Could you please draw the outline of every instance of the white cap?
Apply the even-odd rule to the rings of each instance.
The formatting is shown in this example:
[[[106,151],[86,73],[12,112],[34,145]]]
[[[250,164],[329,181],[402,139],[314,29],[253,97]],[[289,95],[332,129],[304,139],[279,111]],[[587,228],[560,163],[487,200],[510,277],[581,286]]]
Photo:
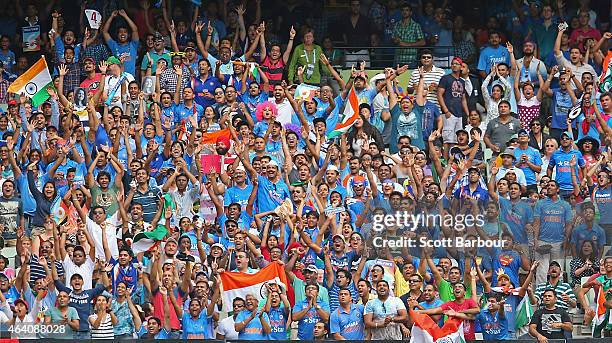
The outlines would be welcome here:
[[[339,169],[334,165],[329,165],[327,168],[327,170],[336,171],[334,172],[339,172]]]
[[[270,167],[270,166],[279,168],[279,167],[278,163],[274,160],[272,160],[274,159],[270,160],[270,162],[268,162],[267,166]]]

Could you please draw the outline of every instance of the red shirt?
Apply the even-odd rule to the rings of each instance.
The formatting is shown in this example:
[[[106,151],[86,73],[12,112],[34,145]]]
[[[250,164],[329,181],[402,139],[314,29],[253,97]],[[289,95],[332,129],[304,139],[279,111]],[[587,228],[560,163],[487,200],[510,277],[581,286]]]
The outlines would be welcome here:
[[[161,293],[157,290],[153,295],[154,316],[161,319],[163,324],[164,313],[163,308],[163,299]],[[175,310],[168,296],[168,301],[170,312],[170,316],[171,328],[174,330],[181,330],[181,324]],[[179,306],[183,306],[183,301],[180,290],[174,294],[177,294],[176,299]]]
[[[86,78],[80,83],[80,87],[83,88],[87,89],[87,92],[89,96],[93,96],[97,90],[99,86],[101,75],[100,73],[95,73],[93,79]]]
[[[473,308],[480,308],[473,299],[467,298],[460,304],[455,301],[445,302],[441,307],[444,311],[451,309],[456,310],[454,311],[458,312],[466,310]],[[475,331],[474,320],[464,320],[463,323],[464,331],[464,335],[466,340],[475,340]]]

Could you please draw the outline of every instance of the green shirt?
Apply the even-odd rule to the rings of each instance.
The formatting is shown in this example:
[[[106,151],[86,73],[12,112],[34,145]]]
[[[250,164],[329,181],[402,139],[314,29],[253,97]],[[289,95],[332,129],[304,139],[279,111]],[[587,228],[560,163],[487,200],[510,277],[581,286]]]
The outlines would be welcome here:
[[[454,301],[455,297],[453,291],[453,285],[448,281],[443,279],[438,286],[438,290],[440,299],[444,302]],[[470,286],[466,286],[466,291],[465,298],[471,298],[471,288]]]
[[[97,184],[91,188],[92,204],[92,208],[96,206],[100,206],[104,208],[106,212],[107,217],[113,216],[118,209],[117,194],[119,190],[117,186],[113,183],[108,187],[107,191],[103,191]]]
[[[297,75],[297,67],[302,66],[304,67],[303,82],[310,84],[320,84],[322,72],[327,75],[329,72],[327,67],[321,63],[320,57],[323,52],[322,48],[317,45],[313,45],[313,49],[309,52],[304,49],[304,45],[300,44],[295,49],[292,55],[289,67],[288,76],[289,82],[291,83]]]
[[[60,310],[56,307],[47,309],[44,315],[51,318],[51,323],[56,324],[62,321],[64,317]],[[79,317],[77,311],[74,307],[68,307],[66,315],[69,322],[75,319],[79,320]],[[74,330],[68,325],[66,325],[66,332],[74,332]]]
[[[294,277],[292,284],[293,289],[294,287],[295,301],[296,304],[301,302],[306,299],[305,292],[305,282],[297,277]],[[319,285],[319,292],[317,302],[324,302],[329,303],[329,297],[327,288],[322,285]]]

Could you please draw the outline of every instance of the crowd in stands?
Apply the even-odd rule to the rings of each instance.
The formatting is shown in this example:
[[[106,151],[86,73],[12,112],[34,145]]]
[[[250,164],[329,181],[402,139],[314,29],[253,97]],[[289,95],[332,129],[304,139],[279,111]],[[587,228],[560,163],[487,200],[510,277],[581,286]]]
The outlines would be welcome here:
[[[324,0],[189,0],[15,0],[0,7],[0,332],[22,338],[109,339],[370,340],[409,340],[422,314],[439,325],[458,319],[466,340],[508,340],[531,336],[541,343],[557,338],[612,336],[612,251],[612,49],[612,1],[497,0],[472,10],[470,1]],[[261,277],[269,270],[282,271],[260,290],[229,298],[228,277]],[[41,86],[37,81],[48,72],[52,81]]]

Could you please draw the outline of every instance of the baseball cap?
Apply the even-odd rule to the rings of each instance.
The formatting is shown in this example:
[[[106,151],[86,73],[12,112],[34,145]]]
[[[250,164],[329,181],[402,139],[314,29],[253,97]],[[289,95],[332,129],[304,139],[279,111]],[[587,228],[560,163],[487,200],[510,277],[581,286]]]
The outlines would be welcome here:
[[[552,260],[549,264],[549,270],[552,266],[556,266],[560,268],[561,268],[561,266],[558,262],[553,260],[553,262]]]
[[[278,163],[274,160],[270,160],[267,164],[268,167],[272,166],[273,167],[279,168],[279,167]]]
[[[221,245],[223,244],[218,243],[214,243],[211,247],[211,249],[215,247],[216,247],[220,248],[224,253],[225,251],[225,246]]]
[[[331,239],[332,243],[336,238],[340,238],[345,244],[346,242],[345,238],[341,235],[340,234],[336,234],[332,236],[332,241]]]
[[[464,133],[469,136],[469,134],[467,130],[463,129],[460,129],[456,131],[456,134],[458,137],[459,133]]]
[[[307,266],[304,269],[304,271],[308,271],[316,273],[318,272],[318,269],[315,264],[311,264]]]
[[[117,65],[121,65],[121,61],[116,57],[114,56],[110,56],[106,61],[108,65],[116,64]]]
[[[163,41],[163,37],[161,33],[159,32],[155,32],[154,35],[154,41]]]
[[[15,106],[17,105],[17,101],[13,99],[8,101],[8,106]]]
[[[327,169],[328,171],[332,171],[339,172],[338,168],[334,165],[329,165]]]
[[[29,306],[28,302],[21,298],[19,298],[15,300],[14,303],[15,307],[18,303],[22,303],[24,306],[25,304],[26,310],[29,310]]]
[[[468,169],[468,173],[472,171],[476,171],[479,175],[480,173],[480,169],[476,167],[471,167],[469,168]]]
[[[522,129],[518,131],[518,135],[519,137],[525,135],[523,136],[528,136],[528,134],[527,130],[523,129]]]
[[[568,131],[564,131],[561,136],[561,137],[566,136],[571,139],[573,138],[572,134]]]
[[[95,60],[91,57],[86,57],[85,59],[84,57],[83,63],[85,63],[89,61],[90,62],[95,64]]]

